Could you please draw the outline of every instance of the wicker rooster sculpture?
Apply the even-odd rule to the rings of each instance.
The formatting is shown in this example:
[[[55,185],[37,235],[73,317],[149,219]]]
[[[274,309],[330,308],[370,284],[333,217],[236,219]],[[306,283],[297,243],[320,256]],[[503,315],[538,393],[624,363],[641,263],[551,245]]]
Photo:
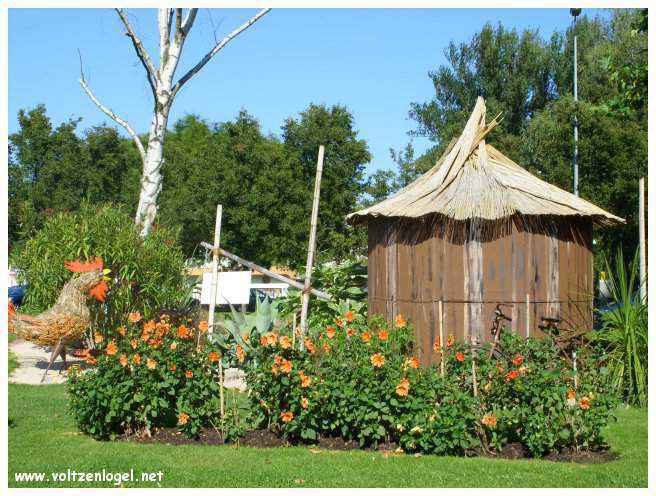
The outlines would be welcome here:
[[[50,308],[37,316],[19,315],[10,304],[9,315],[9,330],[26,340],[31,341],[42,346],[53,347],[49,363],[41,381],[42,383],[56,358],[60,354],[66,370],[66,347],[79,339],[89,327],[91,323],[91,312],[87,304],[88,297],[93,297],[99,301],[104,301],[108,286],[106,281],[109,270],[103,268],[103,261],[99,257],[89,262],[72,261],[66,263],[67,269],[76,274],[63,286],[56,303]]]

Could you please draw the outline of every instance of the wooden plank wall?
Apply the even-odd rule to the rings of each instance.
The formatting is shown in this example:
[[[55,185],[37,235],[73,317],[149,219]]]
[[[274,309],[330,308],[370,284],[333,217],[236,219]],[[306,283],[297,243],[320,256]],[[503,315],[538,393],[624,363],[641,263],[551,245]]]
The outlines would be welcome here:
[[[438,226],[428,235],[423,234],[425,225],[406,223],[401,224],[388,220],[370,220],[369,226],[369,315],[380,314],[393,324],[394,316],[401,312],[415,327],[419,355],[424,364],[436,361],[431,347],[438,334],[438,301],[443,300],[445,337],[452,333],[459,340],[468,339],[473,332],[482,341],[488,340],[496,304],[504,304],[503,311],[513,319],[507,327],[522,335],[540,336],[539,326],[542,316],[560,317],[566,326],[574,328],[591,327],[593,286],[592,261],[592,225],[572,221],[564,222],[550,232],[531,232],[514,226],[511,233],[489,241],[468,240],[459,244],[447,241]],[[527,294],[531,302],[528,307],[530,329],[526,328]]]

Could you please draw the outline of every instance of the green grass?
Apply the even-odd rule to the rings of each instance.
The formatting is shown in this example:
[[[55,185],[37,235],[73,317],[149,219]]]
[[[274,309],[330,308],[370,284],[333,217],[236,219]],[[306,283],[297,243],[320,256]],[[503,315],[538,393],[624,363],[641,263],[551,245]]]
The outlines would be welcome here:
[[[161,486],[178,487],[404,487],[647,487],[647,409],[621,409],[617,411],[618,422],[608,426],[607,437],[613,449],[622,454],[620,459],[609,463],[590,465],[532,460],[511,461],[473,458],[393,456],[386,457],[380,453],[360,451],[342,452],[321,451],[316,454],[302,447],[271,449],[237,448],[226,446],[188,446],[146,445],[130,442],[97,442],[79,433],[67,412],[64,385],[39,386],[9,385],[9,487],[28,487],[35,484],[15,483],[15,472],[61,472],[68,469],[89,472],[103,471],[121,472],[133,469],[137,477],[143,471],[152,472],[160,470],[165,474]],[[48,487],[94,487],[99,483],[41,483]],[[136,482],[126,486],[158,486]]]
[[[20,365],[15,354],[10,348],[8,351],[8,373],[9,375]],[[9,333],[8,336],[8,343],[13,342],[17,337],[15,334]]]

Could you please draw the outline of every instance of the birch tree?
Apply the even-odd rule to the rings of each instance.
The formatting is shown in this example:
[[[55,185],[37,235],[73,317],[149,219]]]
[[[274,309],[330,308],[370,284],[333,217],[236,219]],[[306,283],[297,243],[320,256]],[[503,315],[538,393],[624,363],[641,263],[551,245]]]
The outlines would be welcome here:
[[[86,81],[82,70],[79,82],[85,92],[98,108],[126,130],[133,140],[139,152],[142,162],[142,172],[139,199],[135,219],[142,236],[146,236],[152,227],[158,208],[158,197],[162,187],[163,147],[170,110],[177,94],[186,83],[202,70],[205,65],[232,40],[268,13],[272,9],[263,9],[254,16],[219,41],[205,54],[203,58],[176,81],[175,76],[185,42],[195,22],[198,9],[188,9],[186,13],[181,9],[158,9],[159,51],[159,68],[156,65],[129,21],[125,11],[121,9],[115,9],[125,30],[125,35],[129,38],[144,69],[153,97],[153,109],[146,148],[130,124],[102,103],[93,92]]]

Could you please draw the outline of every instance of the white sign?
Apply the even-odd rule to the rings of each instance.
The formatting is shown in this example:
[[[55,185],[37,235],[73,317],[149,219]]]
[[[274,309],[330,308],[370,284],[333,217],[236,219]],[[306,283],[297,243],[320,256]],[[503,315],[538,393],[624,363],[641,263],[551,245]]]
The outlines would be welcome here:
[[[225,305],[230,304],[235,305],[248,304],[250,299],[251,275],[251,271],[237,271],[233,272],[218,272],[218,283],[216,305]],[[204,305],[209,305],[211,296],[212,272],[205,272],[203,275],[200,303]]]

